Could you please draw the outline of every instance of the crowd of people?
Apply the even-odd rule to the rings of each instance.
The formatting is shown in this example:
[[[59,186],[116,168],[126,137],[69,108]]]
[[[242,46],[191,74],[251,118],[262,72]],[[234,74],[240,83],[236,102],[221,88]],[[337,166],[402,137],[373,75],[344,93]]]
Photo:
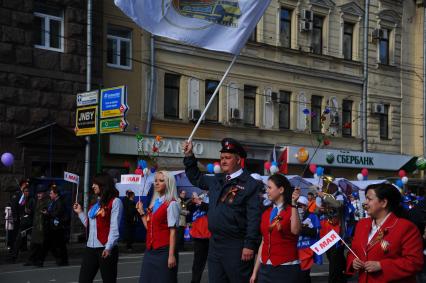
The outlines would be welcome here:
[[[357,192],[343,192],[334,182],[324,182],[322,188],[313,189],[304,196],[299,188],[293,187],[285,176],[279,173],[271,175],[266,182],[243,168],[242,162],[248,156],[244,149],[237,141],[228,138],[223,140],[220,158],[221,174],[205,174],[199,170],[190,142],[183,143],[185,172],[192,184],[206,192],[201,195],[194,194],[188,199],[184,190],[178,194],[174,176],[166,171],[156,171],[153,186],[154,193],[149,203],[145,205],[140,201],[136,201],[132,191],[127,191],[124,199],[120,200],[113,178],[106,174],[94,176],[92,188],[94,197],[87,213],[83,212],[81,205],[75,202],[73,209],[87,231],[87,242],[80,269],[79,282],[92,282],[99,270],[104,282],[116,282],[119,257],[118,245],[120,218],[124,217],[125,233],[120,237],[125,240],[127,249],[131,251],[134,240],[136,223],[141,222],[146,230],[146,248],[142,262],[139,282],[177,282],[177,270],[179,262],[179,253],[183,248],[185,230],[191,221],[190,235],[193,241],[194,253],[191,282],[200,282],[207,263],[209,282],[262,282],[302,282],[311,282],[310,271],[314,263],[321,265],[324,259],[309,247],[333,230],[343,239],[326,251],[326,255],[329,265],[328,277],[330,283],[346,282],[350,276],[356,275],[359,282],[416,282],[416,277],[424,269],[425,210],[424,201],[409,194],[402,195],[396,187],[386,183],[367,186],[365,202],[361,202]],[[70,221],[64,210],[64,203],[55,185],[46,188],[41,185],[37,187],[37,200],[29,198],[27,181],[20,183],[20,190],[12,196],[11,210],[14,226],[10,236],[11,258],[15,260],[26,243],[25,235],[31,230],[31,253],[25,265],[42,266],[48,250],[53,252],[59,266],[68,264],[64,227]],[[345,243],[352,247],[348,252]]]

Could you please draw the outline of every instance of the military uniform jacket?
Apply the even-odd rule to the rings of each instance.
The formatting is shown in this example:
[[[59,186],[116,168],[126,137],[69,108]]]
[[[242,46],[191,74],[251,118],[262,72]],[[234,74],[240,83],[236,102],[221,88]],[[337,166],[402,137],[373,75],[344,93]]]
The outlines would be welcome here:
[[[261,201],[260,197],[262,188],[261,184],[251,177],[249,173],[245,171],[239,176],[227,182],[224,174],[217,174],[209,176],[202,174],[197,167],[197,160],[194,156],[184,157],[185,172],[190,181],[193,185],[205,190],[209,190],[208,228],[212,235],[213,239],[228,240],[244,240],[244,248],[255,250],[259,243],[260,239]],[[230,193],[232,189],[234,194]]]

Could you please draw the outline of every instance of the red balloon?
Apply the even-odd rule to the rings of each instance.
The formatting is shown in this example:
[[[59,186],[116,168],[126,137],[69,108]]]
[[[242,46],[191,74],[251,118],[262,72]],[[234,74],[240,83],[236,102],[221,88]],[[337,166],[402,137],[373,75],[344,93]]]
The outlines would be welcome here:
[[[368,169],[367,168],[363,168],[361,171],[361,174],[365,177],[369,176],[368,175]]]
[[[271,166],[271,162],[267,161],[264,163],[264,167],[266,170],[270,170]]]
[[[398,175],[401,179],[402,178],[406,176],[406,171],[404,170],[399,170]]]
[[[217,162],[212,163],[215,165],[213,166],[220,166],[220,164],[221,163]]]
[[[327,146],[331,144],[331,141],[328,139],[324,139],[323,143],[326,147]]]
[[[143,170],[142,169],[138,167],[134,172],[134,173],[138,175],[142,175],[143,177]]]
[[[317,169],[317,165],[315,164],[310,164],[309,167],[310,172],[313,174],[315,174]]]

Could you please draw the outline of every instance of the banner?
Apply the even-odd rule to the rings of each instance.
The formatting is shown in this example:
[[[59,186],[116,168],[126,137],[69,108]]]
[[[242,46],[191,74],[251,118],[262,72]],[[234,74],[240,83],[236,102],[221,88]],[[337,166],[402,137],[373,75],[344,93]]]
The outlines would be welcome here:
[[[128,174],[124,175],[121,175],[121,184],[133,184],[137,185],[142,184],[142,179],[144,178],[140,175],[136,174]]]
[[[75,174],[68,172],[64,171],[64,180],[78,185],[79,183],[79,176]]]
[[[333,246],[339,241],[341,240],[340,236],[333,230],[331,230],[331,231],[313,245],[310,247],[316,254],[321,255],[331,248]]]
[[[129,17],[141,27],[146,30],[155,35],[166,37],[172,39],[191,45],[211,50],[220,51],[236,54],[238,54],[250,36],[259,20],[263,15],[271,0],[114,0],[115,4]]]

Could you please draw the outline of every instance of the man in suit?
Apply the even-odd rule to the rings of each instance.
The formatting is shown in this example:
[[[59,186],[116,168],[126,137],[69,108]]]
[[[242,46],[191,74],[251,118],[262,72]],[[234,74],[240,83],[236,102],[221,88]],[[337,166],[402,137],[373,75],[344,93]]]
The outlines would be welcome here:
[[[239,142],[230,138],[224,138],[222,142],[222,147],[220,155],[220,164],[222,172],[213,176],[208,176],[201,173],[197,166],[197,160],[192,152],[193,147],[191,142],[184,142],[183,146],[185,155],[184,162],[186,175],[193,185],[209,191],[208,227],[211,234],[208,259],[209,282],[213,283],[220,282],[240,283],[249,281],[254,262],[254,254],[260,241],[259,229],[261,214],[261,199],[262,185],[250,176],[248,172],[242,168],[243,159],[248,155]]]

